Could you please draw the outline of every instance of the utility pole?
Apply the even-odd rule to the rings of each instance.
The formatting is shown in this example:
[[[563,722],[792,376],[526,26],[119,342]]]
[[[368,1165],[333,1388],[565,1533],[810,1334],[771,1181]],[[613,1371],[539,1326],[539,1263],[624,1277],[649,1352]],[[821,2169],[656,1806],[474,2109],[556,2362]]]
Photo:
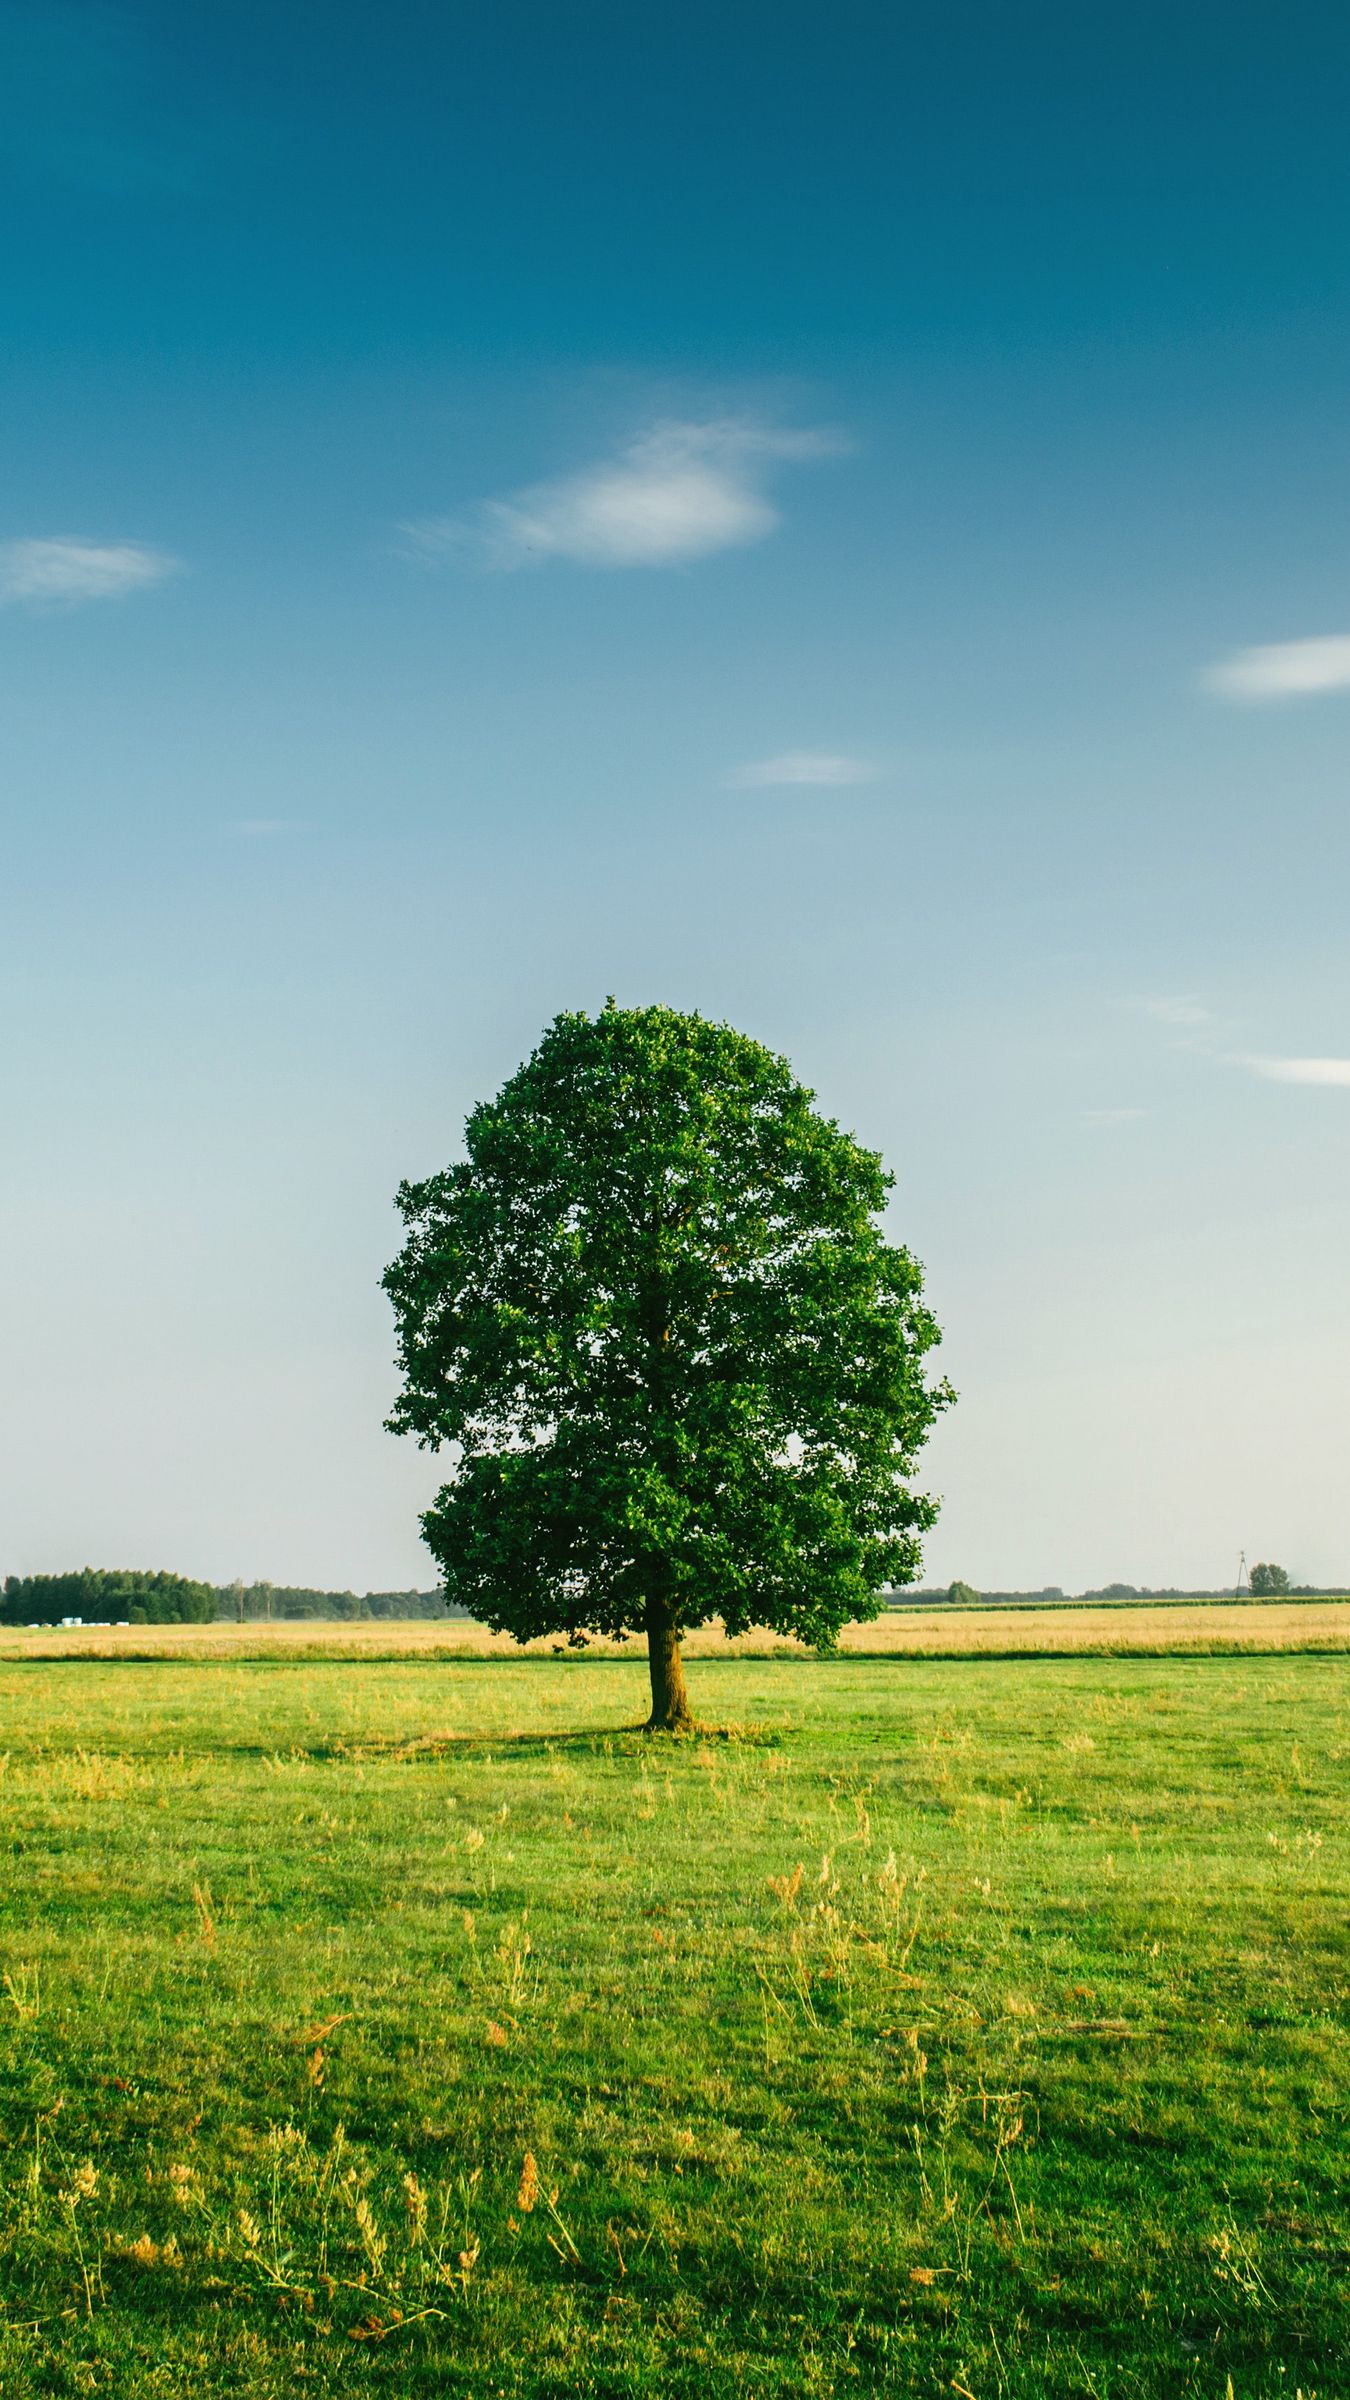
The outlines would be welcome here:
[[[1234,1595],[1235,1600],[1240,1600],[1243,1596],[1245,1590],[1250,1597],[1250,1580],[1244,1549],[1240,1554],[1239,1566]]]

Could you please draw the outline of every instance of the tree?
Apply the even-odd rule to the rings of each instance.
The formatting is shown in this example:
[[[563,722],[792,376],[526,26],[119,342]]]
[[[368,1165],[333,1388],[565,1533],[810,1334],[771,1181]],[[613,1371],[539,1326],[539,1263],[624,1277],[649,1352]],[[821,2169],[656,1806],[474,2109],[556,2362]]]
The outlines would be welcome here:
[[[383,1281],[395,1308],[404,1385],[389,1426],[456,1453],[453,1474],[421,1521],[451,1603],[522,1641],[546,1633],[647,1634],[653,1730],[691,1724],[680,1646],[683,1632],[718,1615],[731,1635],[758,1623],[829,1648],[846,1620],[878,1613],[880,1586],[912,1581],[936,1506],[906,1480],[949,1387],[926,1382],[922,1360],[940,1338],[912,1255],[887,1241],[877,1221],[891,1184],[878,1159],[818,1112],[784,1060],[726,1026],[661,1007],[620,1009],[611,1001],[597,1017],[564,1012],[497,1097],[470,1116],[463,1162],[398,1192],[408,1239]]]
[[[1281,1566],[1271,1563],[1258,1563],[1251,1568],[1249,1581],[1251,1594],[1255,1596],[1274,1596],[1286,1594],[1290,1591],[1290,1579],[1287,1571]]]
[[[957,1579],[950,1585],[945,1597],[950,1603],[968,1606],[978,1604],[980,1597],[979,1592],[967,1582]]]

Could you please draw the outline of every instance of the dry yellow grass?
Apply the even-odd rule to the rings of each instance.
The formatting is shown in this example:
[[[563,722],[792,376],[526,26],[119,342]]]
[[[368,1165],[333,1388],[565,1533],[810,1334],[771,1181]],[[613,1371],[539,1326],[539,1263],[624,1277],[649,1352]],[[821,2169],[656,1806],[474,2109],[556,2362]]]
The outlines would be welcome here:
[[[1222,1649],[1350,1649],[1350,1599],[1262,1603],[1225,1602],[967,1610],[907,1609],[844,1629],[839,1649],[855,1655],[970,1655]],[[308,1619],[269,1623],[20,1629],[0,1627],[0,1658],[121,1657],[237,1658],[322,1653],[329,1656],[450,1655],[487,1658],[523,1655],[512,1639],[469,1621],[375,1620],[346,1622]],[[690,1635],[685,1646],[690,1657],[808,1655],[798,1643],[761,1631],[729,1643],[715,1625]],[[629,1643],[597,1642],[588,1646],[588,1655],[642,1657],[645,1647],[640,1639]],[[546,1655],[561,1645],[548,1639],[525,1645],[525,1654]]]

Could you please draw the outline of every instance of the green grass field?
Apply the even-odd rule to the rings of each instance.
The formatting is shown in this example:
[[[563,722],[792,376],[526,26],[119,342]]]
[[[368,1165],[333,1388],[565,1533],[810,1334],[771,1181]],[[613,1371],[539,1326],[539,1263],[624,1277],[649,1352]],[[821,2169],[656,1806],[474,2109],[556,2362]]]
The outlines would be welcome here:
[[[681,2395],[923,2394],[1335,2400],[1350,2390],[1350,1660],[1268,1658],[703,1660],[690,1669],[694,1702],[725,1734],[656,1747],[623,1730],[642,1704],[643,1662],[320,1660],[3,1663],[0,2393],[222,2394]]]

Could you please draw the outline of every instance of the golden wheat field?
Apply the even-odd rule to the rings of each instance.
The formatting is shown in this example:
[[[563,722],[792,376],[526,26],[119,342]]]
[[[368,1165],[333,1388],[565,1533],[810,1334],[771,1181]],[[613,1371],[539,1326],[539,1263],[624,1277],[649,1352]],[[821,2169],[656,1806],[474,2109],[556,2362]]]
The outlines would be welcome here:
[[[1350,1598],[1260,1603],[1221,1601],[973,1609],[905,1608],[843,1629],[839,1652],[860,1656],[909,1655],[943,1657],[1010,1655],[1124,1654],[1218,1650],[1350,1650]],[[292,1620],[265,1622],[57,1628],[0,1628],[0,1657],[167,1657],[234,1658],[319,1652],[334,1657],[402,1656],[506,1657],[565,1649],[556,1638],[521,1645],[470,1620]],[[715,1623],[686,1637],[690,1657],[808,1655],[799,1642],[762,1630],[729,1642]],[[639,1637],[629,1642],[593,1641],[586,1653],[594,1658],[641,1658],[646,1646]]]

